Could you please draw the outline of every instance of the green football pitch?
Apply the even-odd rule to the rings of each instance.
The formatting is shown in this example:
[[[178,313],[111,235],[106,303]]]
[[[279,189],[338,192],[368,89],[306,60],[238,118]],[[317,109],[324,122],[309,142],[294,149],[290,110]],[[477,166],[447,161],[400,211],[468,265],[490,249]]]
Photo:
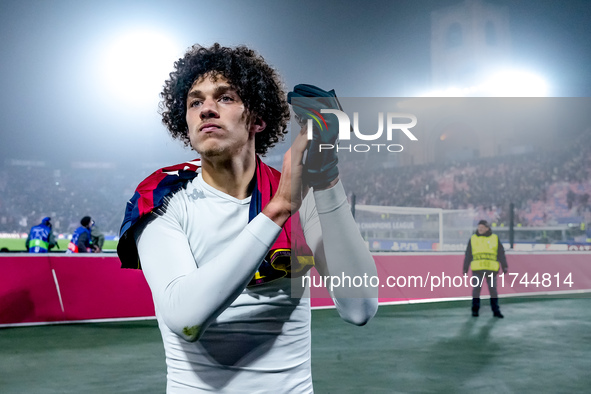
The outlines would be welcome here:
[[[0,238],[0,248],[6,247],[12,252],[26,251],[25,244],[26,239]],[[69,240],[65,239],[59,239],[58,242],[59,248],[53,248],[51,252],[58,252],[67,250]],[[112,241],[106,240],[103,246],[103,250],[115,250],[117,245],[117,241]]]
[[[591,315],[590,298],[535,299],[529,298],[501,299],[505,319],[495,319],[487,308],[483,308],[479,318],[471,318],[467,301],[404,305],[381,306],[376,317],[365,327],[355,327],[341,321],[335,310],[313,310],[312,315],[312,364],[315,393],[558,393],[589,392],[591,381]],[[165,367],[163,350],[156,321],[145,321],[0,328],[0,393],[163,393],[165,389]]]

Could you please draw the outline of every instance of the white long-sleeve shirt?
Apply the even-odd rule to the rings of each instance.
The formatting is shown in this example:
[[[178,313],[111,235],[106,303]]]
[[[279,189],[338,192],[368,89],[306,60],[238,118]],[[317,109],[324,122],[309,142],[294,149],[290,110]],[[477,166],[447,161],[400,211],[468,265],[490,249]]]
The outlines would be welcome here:
[[[281,279],[259,286],[245,288],[281,231],[280,227],[262,213],[248,223],[250,198],[238,200],[210,186],[199,175],[183,189],[173,195],[167,205],[166,212],[155,219],[136,237],[142,268],[152,291],[158,322],[165,348],[168,375],[167,391],[171,393],[188,392],[257,393],[313,393],[310,358],[310,299],[292,294],[291,279]],[[314,253],[317,269],[324,274],[337,274],[342,270],[350,275],[375,275],[375,266],[350,214],[343,187],[338,183],[336,187],[308,195],[302,204],[300,215],[306,241]],[[375,314],[378,302],[372,289],[361,289],[358,298],[335,299],[338,310],[345,320],[362,325]]]

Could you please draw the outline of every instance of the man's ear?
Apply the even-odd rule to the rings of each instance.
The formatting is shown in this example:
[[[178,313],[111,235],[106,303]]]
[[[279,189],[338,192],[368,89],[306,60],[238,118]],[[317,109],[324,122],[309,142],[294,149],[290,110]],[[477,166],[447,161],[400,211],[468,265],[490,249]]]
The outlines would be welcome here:
[[[266,127],[266,123],[262,118],[258,116],[254,116],[250,128],[251,132],[256,133],[263,131]]]

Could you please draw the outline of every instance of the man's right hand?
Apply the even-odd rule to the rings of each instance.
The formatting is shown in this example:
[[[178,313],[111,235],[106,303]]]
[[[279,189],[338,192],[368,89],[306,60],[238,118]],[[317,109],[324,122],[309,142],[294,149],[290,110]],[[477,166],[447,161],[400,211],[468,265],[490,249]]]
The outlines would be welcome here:
[[[279,184],[276,192],[262,212],[277,224],[282,227],[289,217],[294,213],[298,211],[308,190],[302,182],[303,164],[303,156],[308,144],[307,135],[307,129],[303,127],[294,141],[290,149],[285,153],[282,168],[282,172]]]

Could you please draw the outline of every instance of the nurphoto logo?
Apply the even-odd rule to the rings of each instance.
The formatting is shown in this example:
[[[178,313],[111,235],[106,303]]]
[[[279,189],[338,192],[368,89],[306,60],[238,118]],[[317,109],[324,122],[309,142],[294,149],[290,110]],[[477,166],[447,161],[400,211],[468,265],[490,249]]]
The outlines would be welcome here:
[[[353,126],[352,128],[349,116],[343,111],[334,109],[321,109],[319,113],[315,110],[313,114],[309,113],[310,118],[307,119],[307,136],[308,140],[312,140],[313,136],[313,127],[319,127],[322,132],[329,127],[325,118],[322,114],[331,114],[337,117],[339,128],[338,140],[336,144],[318,144],[319,151],[336,149],[337,151],[362,152],[367,152],[371,150],[379,151],[386,151],[394,153],[402,152],[404,147],[400,144],[372,143],[367,143],[343,145],[342,141],[350,141],[353,133],[358,140],[365,141],[377,141],[381,139],[384,133],[384,112],[378,112],[378,130],[372,134],[366,134],[361,132],[359,128],[359,112],[353,112]],[[386,118],[386,141],[392,141],[394,132],[401,131],[410,141],[418,141],[415,135],[409,130],[417,124],[417,119],[415,115],[406,113],[398,113],[388,112]]]

